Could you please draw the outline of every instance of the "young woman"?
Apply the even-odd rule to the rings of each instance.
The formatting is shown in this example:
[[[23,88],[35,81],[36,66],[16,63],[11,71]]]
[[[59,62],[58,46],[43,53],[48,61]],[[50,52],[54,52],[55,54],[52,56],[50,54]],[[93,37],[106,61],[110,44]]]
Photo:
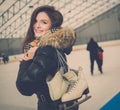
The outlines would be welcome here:
[[[21,60],[17,79],[16,84],[17,88],[21,94],[29,96],[36,94],[38,98],[38,110],[58,110],[58,107],[61,102],[61,99],[60,99],[56,101],[51,100],[48,87],[46,82],[46,78],[47,78],[49,74],[53,77],[58,70],[59,69],[58,62],[58,57],[56,51],[56,49],[60,52],[62,56],[66,59],[66,55],[71,53],[70,52],[72,51],[72,47],[76,39],[75,34],[73,30],[69,28],[65,28],[61,27],[61,26],[63,22],[63,17],[61,13],[52,6],[48,6],[44,5],[46,6],[41,6],[35,9],[31,17],[30,25],[25,39],[23,45],[24,56]],[[75,83],[76,81],[77,75],[71,73],[67,73],[67,71],[64,71],[64,77],[70,81],[71,79],[75,79]],[[63,102],[68,100],[70,99],[66,99],[66,98],[67,93],[63,98]],[[77,106],[69,110],[78,110],[78,106]],[[68,105],[68,106],[73,104],[73,102],[69,100]]]

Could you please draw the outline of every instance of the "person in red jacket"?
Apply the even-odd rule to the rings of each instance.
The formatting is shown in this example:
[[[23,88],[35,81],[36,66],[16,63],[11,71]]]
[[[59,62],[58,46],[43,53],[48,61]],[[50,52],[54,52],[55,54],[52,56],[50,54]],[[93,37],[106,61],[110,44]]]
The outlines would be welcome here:
[[[103,55],[104,49],[103,51],[102,47],[99,46],[98,48],[98,52],[99,62],[100,67],[102,68],[103,62]]]

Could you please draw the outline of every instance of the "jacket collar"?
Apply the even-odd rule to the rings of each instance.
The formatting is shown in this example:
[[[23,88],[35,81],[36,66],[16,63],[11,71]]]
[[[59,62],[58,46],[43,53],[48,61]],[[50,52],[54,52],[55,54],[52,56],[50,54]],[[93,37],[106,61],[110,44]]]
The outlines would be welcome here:
[[[50,30],[40,38],[39,45],[41,47],[49,45],[54,47],[60,49],[66,48],[73,45],[75,41],[76,37],[75,38],[75,34],[73,30],[73,29],[66,27],[58,29],[56,31],[52,33]]]

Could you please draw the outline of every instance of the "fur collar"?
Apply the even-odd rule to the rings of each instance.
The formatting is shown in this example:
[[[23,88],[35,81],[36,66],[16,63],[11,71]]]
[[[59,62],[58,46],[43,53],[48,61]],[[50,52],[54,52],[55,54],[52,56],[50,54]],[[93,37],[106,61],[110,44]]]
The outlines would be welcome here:
[[[58,29],[53,33],[50,31],[49,31],[44,35],[40,38],[39,47],[40,45],[40,47],[49,45],[54,47],[60,49],[66,48],[73,45],[75,41],[76,37],[75,38],[75,34],[73,30],[73,29],[66,27]]]

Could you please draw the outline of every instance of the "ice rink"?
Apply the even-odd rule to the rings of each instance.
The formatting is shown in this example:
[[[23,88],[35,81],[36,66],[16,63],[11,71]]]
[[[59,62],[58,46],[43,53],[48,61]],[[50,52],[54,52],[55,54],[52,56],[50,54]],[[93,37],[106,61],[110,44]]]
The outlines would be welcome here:
[[[101,45],[103,47],[104,51],[103,71],[103,72],[102,76],[98,70],[96,63],[95,62],[94,69],[94,74],[92,77],[90,73],[90,68],[89,53],[90,52],[86,51],[86,45],[80,46],[75,47],[73,52],[67,57],[68,59],[69,66],[76,69],[80,66],[82,66],[84,70],[84,73],[88,82],[90,91],[90,95],[93,97],[87,101],[79,106],[79,110],[98,110],[114,96],[119,92],[120,92],[120,40],[116,40],[118,41],[110,42],[105,42],[98,44]],[[0,64],[0,110],[37,110],[37,99],[35,95],[31,96],[32,97],[24,96],[23,96],[17,91],[15,83],[19,66],[19,62],[11,62],[13,63],[4,64]]]

